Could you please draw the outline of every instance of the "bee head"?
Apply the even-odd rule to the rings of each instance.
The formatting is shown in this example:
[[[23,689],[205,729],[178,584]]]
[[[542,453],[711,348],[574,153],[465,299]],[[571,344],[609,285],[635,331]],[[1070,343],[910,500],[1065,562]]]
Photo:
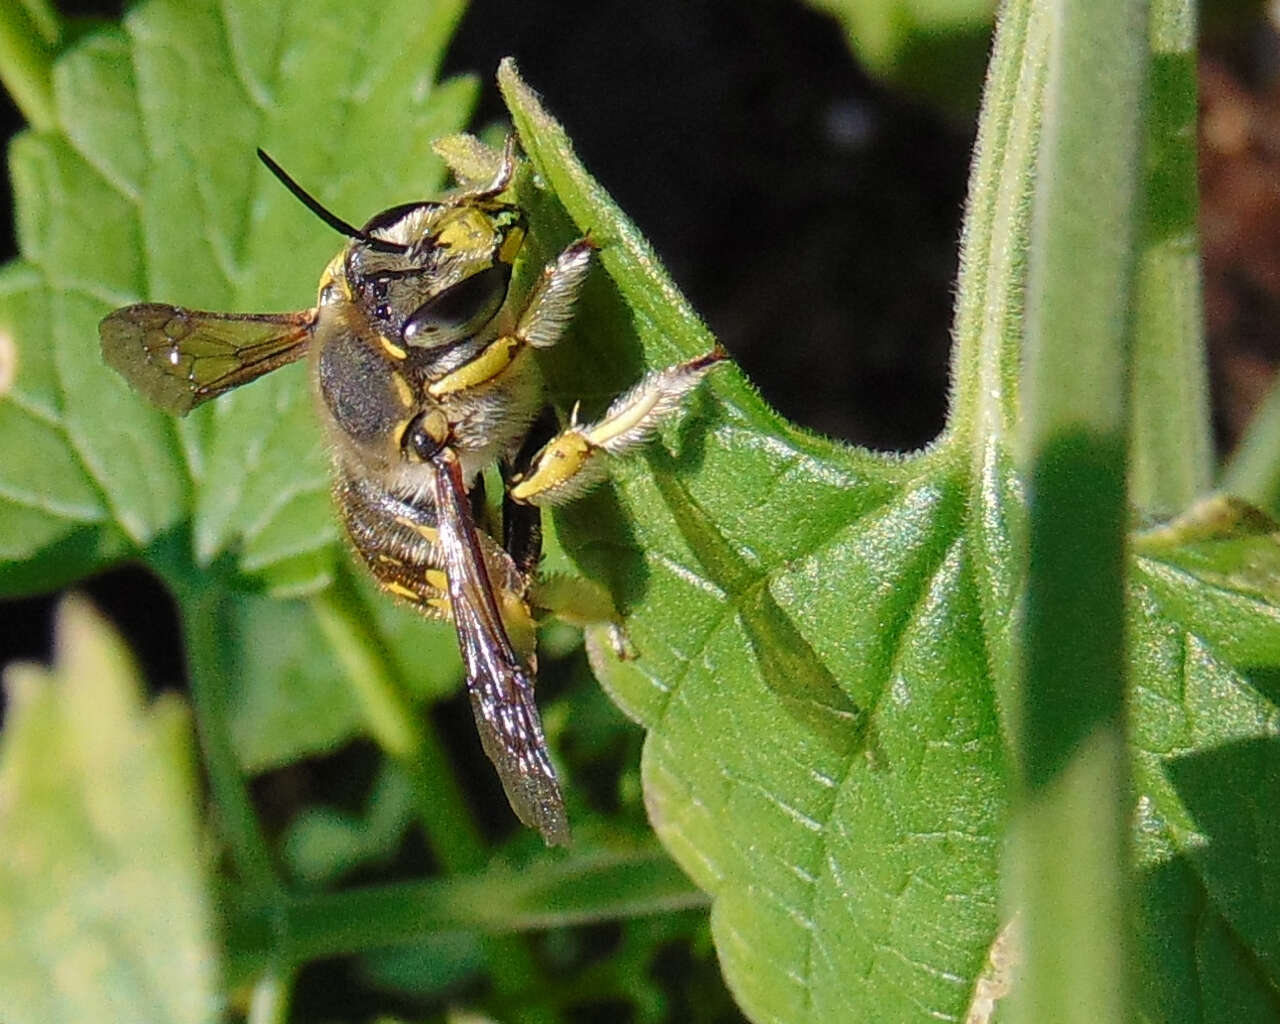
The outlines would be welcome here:
[[[257,155],[286,188],[323,221],[351,239],[343,258],[343,269],[354,300],[382,335],[419,348],[441,348],[474,335],[495,316],[505,302],[513,263],[525,236],[524,218],[518,208],[495,199],[508,185],[514,170],[513,140],[509,140],[496,178],[484,188],[457,194],[449,201],[409,203],[390,208],[375,216],[362,228],[356,228],[321,205],[260,148]]]
[[[435,348],[447,346],[476,334],[498,313],[506,299],[513,262],[524,238],[524,220],[518,208],[503,203],[418,203],[394,207],[372,218],[348,247],[344,265],[352,296],[379,331],[412,347]]]

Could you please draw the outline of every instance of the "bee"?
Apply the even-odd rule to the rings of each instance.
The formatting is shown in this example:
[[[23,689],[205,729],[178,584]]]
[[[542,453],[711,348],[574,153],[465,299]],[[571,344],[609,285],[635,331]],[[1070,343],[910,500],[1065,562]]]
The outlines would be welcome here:
[[[392,206],[357,228],[326,209],[260,149],[259,157],[288,190],[324,222],[349,239],[321,275],[315,308],[284,314],[206,312],[147,302],[115,310],[99,324],[104,359],[156,406],[177,415],[302,357],[309,359],[316,402],[332,452],[335,503],[352,547],[381,588],[432,618],[453,620],[480,738],[517,816],[551,844],[567,844],[570,836],[562,793],[549,755],[534,695],[536,672],[534,615],[540,606],[541,509],[572,499],[607,475],[607,460],[640,447],[725,354],[721,349],[648,375],[593,423],[570,422],[539,450],[527,438],[546,401],[533,352],[556,344],[568,324],[596,248],[587,237],[566,246],[522,296],[511,287],[512,269],[528,230],[523,210],[504,198],[516,169],[514,140],[509,138],[491,181],[465,185],[439,199]],[[474,510],[481,501],[482,470],[497,461],[504,484],[501,534]]]

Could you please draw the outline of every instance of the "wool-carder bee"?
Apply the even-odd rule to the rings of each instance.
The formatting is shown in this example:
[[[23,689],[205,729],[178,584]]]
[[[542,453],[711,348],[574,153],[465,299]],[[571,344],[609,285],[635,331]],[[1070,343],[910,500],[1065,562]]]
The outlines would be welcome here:
[[[534,699],[535,664],[534,613],[555,602],[540,601],[541,509],[571,499],[605,476],[607,459],[640,446],[723,356],[722,350],[649,374],[593,423],[571,422],[538,451],[528,456],[526,438],[545,401],[532,350],[555,345],[566,327],[596,248],[587,237],[572,243],[547,265],[525,296],[510,288],[512,268],[526,233],[521,208],[503,199],[517,166],[510,139],[491,181],[466,185],[440,199],[393,206],[357,228],[328,211],[264,154],[258,153],[277,178],[314,213],[350,240],[322,273],[316,308],[287,314],[212,313],[153,303],[131,305],[108,315],[99,326],[105,360],[157,406],[175,415],[306,355],[333,453],[335,500],[352,545],[381,587],[431,618],[454,620],[482,746],[496,767],[515,814],[553,845],[569,842],[566,812]],[[483,468],[497,461],[504,481],[501,540],[474,510],[472,489]]]

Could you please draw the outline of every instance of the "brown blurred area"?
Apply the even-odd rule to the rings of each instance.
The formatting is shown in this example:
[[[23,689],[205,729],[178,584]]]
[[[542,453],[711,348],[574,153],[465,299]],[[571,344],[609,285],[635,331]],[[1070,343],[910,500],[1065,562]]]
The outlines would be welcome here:
[[[1280,34],[1274,21],[1259,19],[1243,46],[1238,35],[1232,45],[1210,46],[1200,65],[1200,187],[1205,316],[1220,451],[1229,453],[1273,384],[1280,359]]]

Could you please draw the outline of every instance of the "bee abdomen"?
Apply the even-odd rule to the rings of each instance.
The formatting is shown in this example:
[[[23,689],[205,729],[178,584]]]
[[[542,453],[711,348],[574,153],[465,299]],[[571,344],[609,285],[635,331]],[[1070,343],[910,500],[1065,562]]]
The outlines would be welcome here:
[[[416,606],[431,618],[450,618],[447,584],[438,543],[435,508],[429,505],[411,503],[394,497],[369,480],[342,475],[335,488],[335,496],[350,542],[383,590]]]

